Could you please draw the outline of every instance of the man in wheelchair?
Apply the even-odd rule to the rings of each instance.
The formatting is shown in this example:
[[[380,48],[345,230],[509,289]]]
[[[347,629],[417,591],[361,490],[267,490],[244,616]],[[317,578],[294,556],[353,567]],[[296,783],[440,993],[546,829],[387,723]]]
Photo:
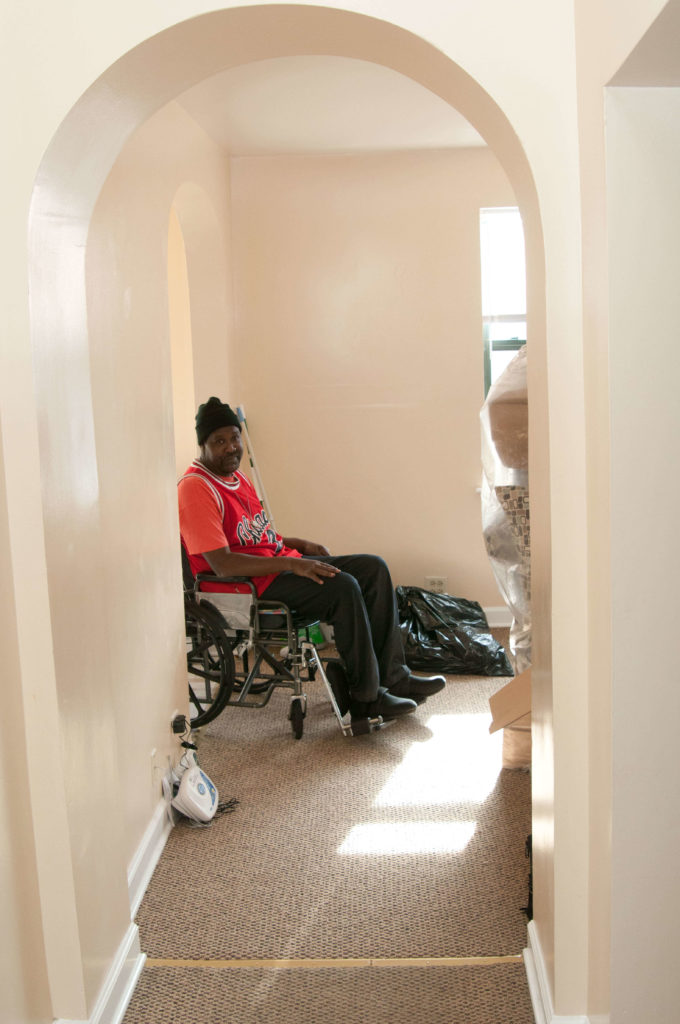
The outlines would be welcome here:
[[[180,533],[194,576],[200,573],[251,578],[259,596],[288,605],[295,615],[328,623],[333,626],[335,643],[346,673],[334,682],[344,691],[336,694],[342,710],[349,710],[353,719],[378,717],[388,720],[415,711],[418,704],[445,686],[444,676],[415,676],[405,664],[394,589],[388,568],[381,558],[366,554],[332,556],[323,545],[296,537],[282,537],[274,531],[251,482],[238,470],[243,454],[240,422],[234,410],[214,396],[199,407],[196,417],[196,431],[200,454],[179,482]],[[241,585],[203,582],[204,591],[239,591]]]

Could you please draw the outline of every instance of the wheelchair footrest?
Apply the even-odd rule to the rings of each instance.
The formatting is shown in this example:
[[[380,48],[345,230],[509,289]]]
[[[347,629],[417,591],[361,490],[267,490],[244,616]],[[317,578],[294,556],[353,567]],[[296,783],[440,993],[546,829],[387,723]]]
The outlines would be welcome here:
[[[349,714],[350,706],[346,675],[342,663],[335,659],[330,659],[323,665],[314,647],[311,645],[310,656],[320,674],[325,685],[332,709],[344,736],[354,736],[365,735],[391,724],[391,720],[386,721],[380,716],[350,719]]]
[[[341,723],[342,729],[345,736],[354,736],[365,735],[382,728],[392,723],[384,721],[380,715],[375,718],[352,719],[349,723]]]

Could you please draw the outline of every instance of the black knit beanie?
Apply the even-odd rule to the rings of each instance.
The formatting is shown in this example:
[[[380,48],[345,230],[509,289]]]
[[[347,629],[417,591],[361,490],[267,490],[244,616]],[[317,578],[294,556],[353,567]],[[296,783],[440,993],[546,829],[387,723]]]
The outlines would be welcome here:
[[[222,403],[218,397],[211,397],[207,402],[200,405],[195,418],[196,422],[196,433],[199,446],[202,446],[212,432],[222,427],[229,426],[235,426],[241,429],[240,423],[237,415],[228,404]]]

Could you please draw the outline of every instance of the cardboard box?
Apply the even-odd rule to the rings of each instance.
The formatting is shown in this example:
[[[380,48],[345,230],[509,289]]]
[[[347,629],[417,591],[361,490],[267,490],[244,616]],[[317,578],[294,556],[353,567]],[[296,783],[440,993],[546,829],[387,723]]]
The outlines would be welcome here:
[[[504,727],[516,725],[524,716],[528,716],[530,724],[531,704],[531,669],[527,669],[515,677],[505,686],[489,699],[489,703],[492,716],[492,722],[489,728],[490,734]]]
[[[491,440],[497,455],[505,468],[528,471],[528,397],[526,373],[526,352],[522,349],[506,368],[501,376],[491,389],[486,402]]]
[[[532,755],[531,726],[523,728],[512,726],[503,729],[502,767],[509,769],[526,769],[531,767]]]
[[[528,471],[528,406],[525,400],[515,400],[511,398],[492,402],[488,407],[491,436],[498,456],[505,468]]]
[[[492,721],[488,731],[492,733],[504,729],[502,763],[504,768],[527,768],[531,766],[531,670],[529,669],[516,677],[489,699]]]

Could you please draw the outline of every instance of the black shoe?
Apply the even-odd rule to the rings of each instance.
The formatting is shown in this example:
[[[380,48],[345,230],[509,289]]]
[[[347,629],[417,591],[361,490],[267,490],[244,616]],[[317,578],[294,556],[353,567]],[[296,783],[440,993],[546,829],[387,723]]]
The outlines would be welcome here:
[[[416,702],[410,699],[397,696],[387,691],[384,687],[379,687],[378,696],[373,702],[350,701],[351,718],[354,720],[366,718],[375,718],[380,716],[386,721],[415,711],[417,706]]]
[[[390,689],[391,693],[401,697],[407,697],[421,704],[426,698],[444,689],[447,681],[443,675],[423,676],[409,673],[407,677]]]
[[[326,675],[337,704],[341,716],[344,717],[350,707],[350,703],[349,686],[344,667],[340,661],[334,660],[326,662],[325,669]]]

